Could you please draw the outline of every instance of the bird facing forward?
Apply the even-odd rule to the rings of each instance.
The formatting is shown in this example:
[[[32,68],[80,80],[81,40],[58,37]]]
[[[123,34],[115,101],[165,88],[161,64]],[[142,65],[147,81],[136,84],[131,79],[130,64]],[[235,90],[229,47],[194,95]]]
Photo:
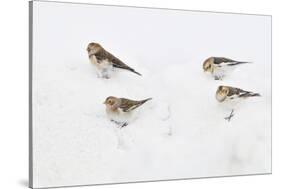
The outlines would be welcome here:
[[[217,89],[216,94],[216,98],[218,102],[226,104],[226,103],[235,101],[236,100],[245,99],[251,97],[255,97],[262,96],[258,93],[256,93],[248,91],[242,90],[243,89],[227,86],[219,86]],[[229,121],[234,116],[233,112],[234,112],[233,106],[235,105],[230,103],[229,103],[232,108],[230,115],[227,117],[224,118]]]
[[[134,73],[141,76],[141,74],[137,72],[132,68],[127,65],[110,53],[105,50],[100,44],[92,42],[93,43],[89,43],[87,49],[88,55],[91,63],[95,65],[97,69],[98,77],[109,79],[111,75],[114,68],[124,69]]]
[[[108,96],[104,102],[104,103],[106,106],[106,113],[109,119],[122,127],[126,126],[129,124],[128,123],[132,117],[133,110],[134,110],[142,105],[146,102],[152,99],[153,98],[148,98],[144,100],[138,100],[140,101],[134,100],[132,100],[124,98],[119,98],[112,96]]]
[[[249,63],[251,62],[246,62],[238,61],[223,57],[210,57],[206,59],[203,64],[203,68],[204,72],[208,72],[211,73],[215,80],[222,80],[224,76],[228,73],[232,71],[238,66],[242,64]]]

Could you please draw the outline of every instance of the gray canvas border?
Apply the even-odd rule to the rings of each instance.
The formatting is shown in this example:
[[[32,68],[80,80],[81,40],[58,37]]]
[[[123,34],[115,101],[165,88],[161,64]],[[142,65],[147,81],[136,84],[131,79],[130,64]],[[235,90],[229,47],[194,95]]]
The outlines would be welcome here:
[[[32,91],[32,85],[33,65],[33,57],[32,59],[33,51],[33,2],[31,1],[28,2],[29,10],[28,14],[29,18],[29,43],[29,56],[28,54],[29,60],[29,66],[28,68],[29,74],[28,73],[29,94],[29,135],[28,140],[29,146],[29,171],[28,176],[29,174],[29,179],[28,184],[31,189],[33,186],[33,132],[32,130],[33,126],[33,122],[32,99],[33,98]]]
[[[273,166],[273,153],[272,151],[273,147],[272,132],[273,134],[272,127],[273,118],[272,113],[272,100],[273,102],[272,95],[273,97],[272,88],[272,72],[273,68],[272,59],[273,55],[272,48],[272,39],[273,35],[272,26],[272,15],[262,14],[243,13],[231,12],[208,11],[194,10],[178,9],[164,8],[148,7],[136,6],[118,5],[96,4],[92,3],[70,2],[51,1],[43,0],[33,0],[28,2],[29,6],[29,74],[28,78],[29,84],[29,126],[29,142],[28,140],[29,146],[29,188],[33,188],[33,150],[33,123],[32,94],[32,85],[33,77],[32,79],[33,71],[33,12],[33,2],[55,3],[66,4],[91,5],[96,6],[114,7],[137,8],[143,9],[166,10],[175,11],[198,12],[207,13],[228,14],[232,14],[254,16],[261,16],[270,17],[271,24],[270,39],[271,56],[270,59],[271,68],[270,73],[271,77],[270,81],[271,89],[271,103],[270,101],[271,109],[270,113],[271,115],[271,150],[270,148],[271,156],[271,163],[270,172],[266,173],[258,173],[237,175],[233,175],[213,176],[208,177],[180,178],[176,179],[154,180],[139,181],[129,182],[105,183],[95,184],[73,185],[69,185],[50,187],[38,187],[35,189],[56,188],[70,187],[93,186],[122,184],[143,183],[153,182],[168,181],[174,181],[196,179],[201,179],[224,178],[233,177],[250,176],[271,175],[273,171],[272,172]]]

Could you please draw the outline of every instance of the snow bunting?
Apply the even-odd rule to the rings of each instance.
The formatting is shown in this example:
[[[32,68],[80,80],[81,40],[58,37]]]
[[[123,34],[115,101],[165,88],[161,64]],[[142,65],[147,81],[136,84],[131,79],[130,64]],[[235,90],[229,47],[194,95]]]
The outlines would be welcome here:
[[[236,66],[242,64],[249,63],[251,62],[244,62],[238,61],[223,57],[209,57],[209,58],[205,60],[203,64],[203,68],[204,72],[208,72],[211,73],[215,80],[221,80],[227,73],[232,71]]]
[[[141,76],[141,74],[137,72],[132,68],[131,68],[124,63],[113,55],[105,50],[100,44],[92,42],[93,43],[89,43],[87,49],[89,58],[91,63],[95,65],[97,69],[98,75],[100,77],[109,79],[113,70],[113,68],[118,68],[127,70],[132,72],[136,74]]]
[[[133,110],[134,110],[142,105],[146,102],[152,99],[153,98],[149,98],[144,100],[137,101],[124,98],[119,98],[111,96],[107,97],[104,103],[106,106],[106,112],[109,119],[122,127],[127,126],[132,117],[132,114]]]
[[[261,94],[248,91],[242,90],[243,89],[227,86],[219,86],[216,92],[216,98],[218,102],[230,105],[232,108],[230,115],[230,116],[224,118],[229,121],[234,116],[233,111],[234,113],[234,109],[233,108],[235,103],[229,103],[237,100],[244,99],[250,97],[254,97],[261,96],[259,95]]]

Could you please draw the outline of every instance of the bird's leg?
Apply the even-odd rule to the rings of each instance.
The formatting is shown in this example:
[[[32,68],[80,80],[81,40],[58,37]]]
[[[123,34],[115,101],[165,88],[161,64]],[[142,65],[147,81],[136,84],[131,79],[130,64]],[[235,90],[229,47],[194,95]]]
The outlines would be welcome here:
[[[106,79],[110,79],[109,75],[107,73],[103,72],[102,74],[102,78]]]
[[[233,108],[229,116],[224,118],[225,120],[230,121],[233,116],[234,116],[233,111],[234,113],[234,109]]]
[[[219,75],[215,75],[214,78],[216,80],[222,80],[223,79],[223,75],[217,76]]]
[[[112,119],[111,118],[111,122],[113,122],[118,125],[120,125],[121,122],[116,121]]]
[[[111,78],[107,75],[105,75],[104,77],[105,79],[109,79]]]
[[[125,127],[129,124],[126,122],[124,123],[122,123],[121,128]]]
[[[217,80],[221,80],[221,77],[217,76],[214,76],[214,79]]]
[[[101,72],[102,78],[106,79],[110,79],[110,77],[107,69],[102,69]]]

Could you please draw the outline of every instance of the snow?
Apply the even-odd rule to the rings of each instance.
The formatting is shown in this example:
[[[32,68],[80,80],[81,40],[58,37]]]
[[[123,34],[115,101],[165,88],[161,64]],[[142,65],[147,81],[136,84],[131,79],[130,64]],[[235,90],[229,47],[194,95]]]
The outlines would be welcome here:
[[[243,15],[133,8],[39,2],[35,2],[34,13],[33,90],[33,175],[34,187],[44,187],[144,181],[267,173],[271,172],[271,24],[271,17],[263,16]],[[114,73],[112,79],[102,79],[97,77],[93,65],[89,62],[86,49],[88,42],[99,42],[103,47],[143,75],[141,77],[133,73],[121,70]],[[137,110],[134,120],[127,126],[121,129],[107,119],[103,102],[107,96],[123,97],[138,100],[153,97]],[[229,123],[223,118],[230,114],[229,109],[215,100],[215,93],[219,85],[228,85],[259,93],[261,97],[252,98],[241,102],[234,112],[234,116]],[[223,56],[243,61],[250,61],[254,63],[242,65],[222,81],[216,81],[204,73],[202,67],[203,60],[211,56]]]

